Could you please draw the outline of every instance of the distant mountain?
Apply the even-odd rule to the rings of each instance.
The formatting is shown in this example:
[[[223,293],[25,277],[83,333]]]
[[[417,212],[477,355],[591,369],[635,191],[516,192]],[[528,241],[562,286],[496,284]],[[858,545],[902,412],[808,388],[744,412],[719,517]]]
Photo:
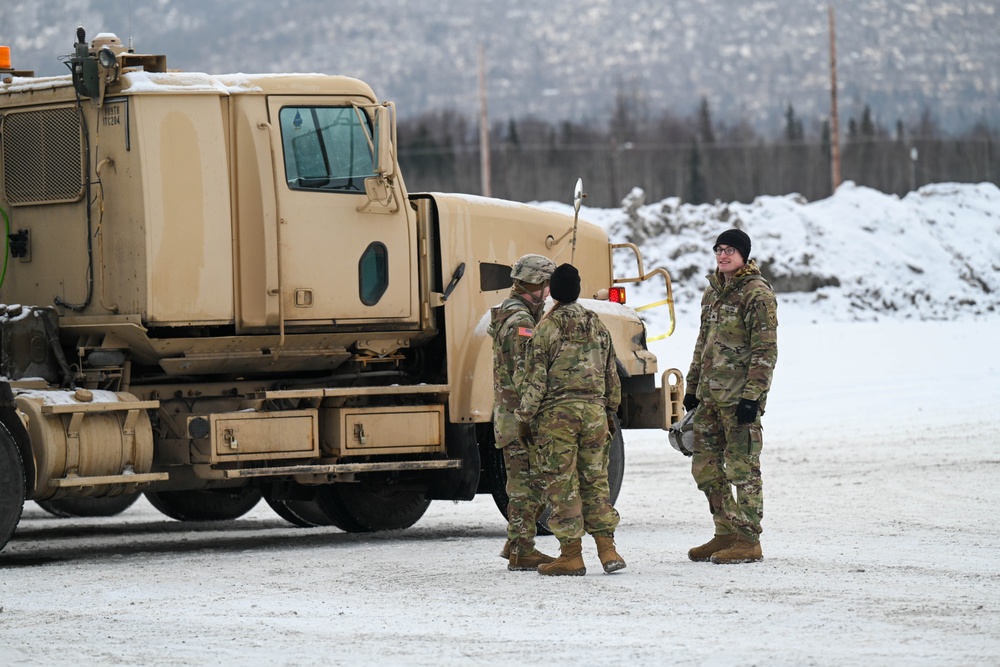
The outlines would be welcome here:
[[[132,3],[91,0],[8,0],[0,14],[0,43],[12,46],[15,67],[51,74],[66,72],[55,56],[71,52],[76,24],[83,24],[91,37],[102,31],[114,32],[125,41],[132,35],[136,51],[167,54],[170,68],[216,72],[315,71],[353,75],[370,82],[381,96],[397,101],[402,116],[452,107],[471,115],[477,109],[477,47],[483,43],[488,67],[490,116],[495,120],[532,115],[551,120],[607,121],[617,92],[625,93],[654,115],[666,108],[679,115],[693,114],[702,95],[707,96],[717,122],[749,121],[767,135],[780,134],[789,102],[811,135],[829,109],[828,3],[836,10],[842,127],[870,104],[876,121],[891,131],[899,120],[915,126],[926,108],[945,131],[961,132],[979,121],[1000,126],[1000,4],[994,0],[617,0],[368,0],[359,3],[340,0],[162,0]]]

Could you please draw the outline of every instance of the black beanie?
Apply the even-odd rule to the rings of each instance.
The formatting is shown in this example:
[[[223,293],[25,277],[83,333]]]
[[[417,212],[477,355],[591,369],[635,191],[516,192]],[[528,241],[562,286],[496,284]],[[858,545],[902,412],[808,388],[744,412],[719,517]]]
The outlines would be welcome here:
[[[572,264],[564,263],[557,267],[551,275],[550,284],[550,294],[553,299],[561,303],[571,303],[575,301],[579,298],[581,287],[581,279],[578,271]]]
[[[751,250],[751,239],[746,233],[738,229],[730,229],[720,234],[716,241],[714,248],[720,245],[725,245],[736,248],[740,253],[744,261],[748,261]]]

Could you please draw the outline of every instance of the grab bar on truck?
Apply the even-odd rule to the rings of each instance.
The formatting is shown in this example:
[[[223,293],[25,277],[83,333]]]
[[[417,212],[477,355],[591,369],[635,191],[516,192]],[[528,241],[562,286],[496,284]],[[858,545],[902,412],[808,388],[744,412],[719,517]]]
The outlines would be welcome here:
[[[633,308],[637,311],[649,310],[666,305],[669,309],[670,326],[667,333],[647,338],[647,342],[651,342],[664,339],[674,334],[676,324],[672,291],[672,284],[670,276],[665,268],[657,268],[647,273],[644,270],[641,252],[635,244],[629,243],[618,243],[610,245],[611,260],[613,265],[613,256],[614,250],[621,249],[631,250],[636,260],[638,275],[633,277],[613,277],[613,282],[617,284],[646,282],[658,275],[664,277],[666,298]]]

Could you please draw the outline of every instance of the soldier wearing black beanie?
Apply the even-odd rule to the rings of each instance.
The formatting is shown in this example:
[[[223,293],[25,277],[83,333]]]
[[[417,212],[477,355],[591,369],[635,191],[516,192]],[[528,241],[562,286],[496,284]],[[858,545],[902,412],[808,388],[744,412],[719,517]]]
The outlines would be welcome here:
[[[748,261],[750,257],[751,247],[751,240],[749,236],[741,230],[733,228],[723,232],[717,238],[714,249],[721,245],[725,245],[736,248],[740,253],[744,261]]]
[[[717,269],[707,276],[708,284],[701,301],[701,324],[689,372],[686,377],[685,410],[695,411],[691,470],[698,488],[705,494],[713,517],[714,537],[709,541],[688,551],[690,560],[727,564],[756,562],[763,559],[760,541],[763,500],[760,455],[763,445],[761,423],[777,357],[777,304],[773,291],[751,256],[751,239],[743,230],[729,229],[718,236],[714,247]]]
[[[579,297],[581,289],[581,279],[578,271],[572,264],[564,263],[556,268],[552,274],[549,287],[551,297],[556,301],[562,303],[571,303],[576,301]]]

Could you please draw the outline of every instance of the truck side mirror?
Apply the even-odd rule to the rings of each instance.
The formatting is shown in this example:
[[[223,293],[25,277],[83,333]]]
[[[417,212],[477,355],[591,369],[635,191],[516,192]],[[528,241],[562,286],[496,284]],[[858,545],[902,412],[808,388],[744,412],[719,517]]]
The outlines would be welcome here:
[[[380,106],[375,109],[375,162],[374,169],[376,174],[385,178],[391,178],[394,174],[394,159],[392,141],[393,132],[391,108],[386,106]]]

